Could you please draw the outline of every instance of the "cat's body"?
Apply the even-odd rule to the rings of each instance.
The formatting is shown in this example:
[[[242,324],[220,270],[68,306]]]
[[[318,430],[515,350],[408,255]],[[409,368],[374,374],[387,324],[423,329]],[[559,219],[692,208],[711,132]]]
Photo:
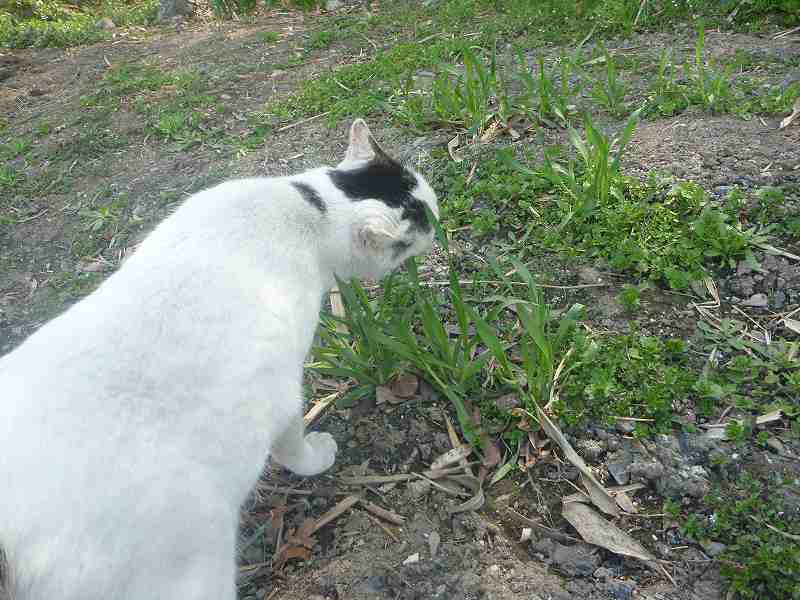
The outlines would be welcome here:
[[[432,244],[431,225],[418,219],[424,203],[438,215],[435,196],[423,179],[392,162],[376,147],[363,121],[355,121],[346,160],[335,169],[319,169],[295,177],[230,181],[195,195],[150,234],[133,256],[94,293],[42,328],[0,363],[0,545],[7,557],[6,594],[18,600],[88,600],[197,599],[232,600],[235,596],[235,547],[239,508],[258,479],[267,456],[301,475],[314,475],[332,466],[337,446],[330,435],[313,433],[303,439],[301,384],[303,363],[312,341],[323,295],[339,277],[378,277]]]

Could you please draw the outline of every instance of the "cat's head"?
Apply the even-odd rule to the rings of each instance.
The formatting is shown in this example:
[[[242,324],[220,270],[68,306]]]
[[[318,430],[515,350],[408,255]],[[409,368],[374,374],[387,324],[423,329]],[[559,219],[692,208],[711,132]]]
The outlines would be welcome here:
[[[358,118],[351,126],[348,147],[344,160],[334,169],[328,172],[330,179],[346,198],[350,209],[350,236],[352,263],[346,275],[377,279],[401,265],[407,258],[427,252],[433,244],[434,231],[428,217],[428,211],[437,219],[439,212],[436,194],[421,175],[387,155],[376,142],[365,122]]]

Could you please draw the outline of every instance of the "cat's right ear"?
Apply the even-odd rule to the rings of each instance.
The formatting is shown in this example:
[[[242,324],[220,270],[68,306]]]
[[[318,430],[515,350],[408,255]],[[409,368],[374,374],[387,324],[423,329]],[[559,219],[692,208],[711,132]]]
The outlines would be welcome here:
[[[350,129],[349,139],[349,143],[344,160],[340,163],[340,167],[352,163],[367,162],[382,159],[385,155],[383,151],[379,146],[372,135],[366,123],[363,119],[359,118],[354,121]]]
[[[350,128],[349,143],[344,162],[365,161],[371,160],[375,155],[370,139],[372,135],[366,123],[363,119],[359,118],[354,121]]]

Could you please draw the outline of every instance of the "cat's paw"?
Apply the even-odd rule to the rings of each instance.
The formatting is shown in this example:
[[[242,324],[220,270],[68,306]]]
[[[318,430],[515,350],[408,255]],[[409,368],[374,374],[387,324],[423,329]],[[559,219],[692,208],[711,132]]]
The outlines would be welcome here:
[[[304,437],[304,454],[301,461],[296,468],[291,469],[297,474],[303,476],[314,476],[327,470],[334,464],[336,455],[338,448],[336,441],[331,434],[324,432],[311,432]]]

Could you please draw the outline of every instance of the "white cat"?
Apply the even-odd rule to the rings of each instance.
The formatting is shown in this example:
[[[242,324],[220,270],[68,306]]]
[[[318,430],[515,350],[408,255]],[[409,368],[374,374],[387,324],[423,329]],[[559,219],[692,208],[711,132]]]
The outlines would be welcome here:
[[[0,545],[6,553],[6,595],[17,600],[233,600],[236,596],[236,544],[239,508],[261,474],[266,456],[303,476],[315,475],[331,467],[338,447],[329,433],[303,433],[302,367],[314,335],[322,298],[338,277],[378,278],[431,246],[434,237],[425,206],[438,216],[436,195],[422,177],[392,160],[377,146],[363,119],[353,123],[346,158],[335,168],[321,168],[291,177],[233,180],[194,195],[148,236],[132,257],[95,292],[35,333],[15,351],[0,359]]]

